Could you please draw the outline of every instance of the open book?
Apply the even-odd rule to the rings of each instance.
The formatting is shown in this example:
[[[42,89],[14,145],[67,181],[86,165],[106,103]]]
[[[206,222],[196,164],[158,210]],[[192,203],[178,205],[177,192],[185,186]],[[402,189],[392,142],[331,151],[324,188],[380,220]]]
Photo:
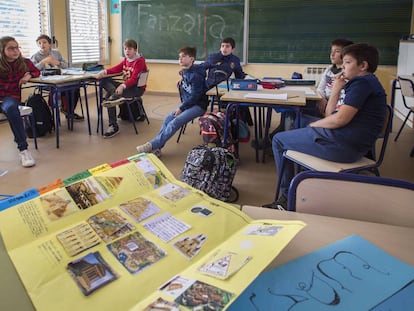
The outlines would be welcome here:
[[[253,220],[234,206],[211,198],[176,179],[167,169],[158,158],[151,154],[141,154],[110,164],[104,164],[72,176],[4,200],[0,204],[0,229],[6,249],[34,305],[37,310],[149,310],[159,306],[180,310],[201,308],[207,304],[214,305],[216,310],[226,309],[306,224],[297,221]],[[203,299],[195,299],[201,294]]]

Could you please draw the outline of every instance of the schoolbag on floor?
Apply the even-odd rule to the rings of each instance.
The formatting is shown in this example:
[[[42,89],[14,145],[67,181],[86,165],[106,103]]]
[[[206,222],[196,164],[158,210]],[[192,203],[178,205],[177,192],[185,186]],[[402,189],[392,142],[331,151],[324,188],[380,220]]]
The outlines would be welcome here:
[[[188,154],[181,175],[181,180],[191,186],[204,192],[212,197],[222,201],[233,202],[237,201],[239,194],[236,188],[232,185],[236,172],[237,160],[233,153],[222,147],[210,147],[206,145],[201,145],[193,148]]]
[[[210,146],[223,147],[224,132],[225,122],[225,113],[218,111],[212,111],[214,112],[207,113],[200,117],[199,120],[200,129],[204,144],[206,144]],[[236,146],[235,146],[232,134],[231,128],[229,125],[228,129],[226,141],[226,146],[228,150],[234,153],[236,152]]]
[[[48,133],[51,133],[54,125],[52,114],[50,109],[46,101],[41,94],[31,94],[26,101],[25,105],[31,107],[33,110],[34,119],[36,124],[35,125],[36,136],[39,137],[44,136]],[[25,129],[26,133],[29,138],[33,138],[32,127],[30,122],[31,122],[30,118],[25,121]]]
[[[130,104],[130,108],[132,113],[133,119],[136,120],[140,119],[141,115],[143,115],[143,113],[139,110],[141,110],[138,101],[142,101],[142,99],[140,98],[136,101],[135,101]],[[119,105],[119,107],[120,111],[118,117],[123,120],[128,121],[129,121],[129,117],[128,108],[126,103],[123,103]]]

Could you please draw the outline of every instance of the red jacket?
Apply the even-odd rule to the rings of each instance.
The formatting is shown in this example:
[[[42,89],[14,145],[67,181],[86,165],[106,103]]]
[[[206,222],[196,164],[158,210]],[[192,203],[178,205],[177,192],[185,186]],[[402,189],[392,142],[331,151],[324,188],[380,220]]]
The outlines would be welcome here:
[[[145,59],[143,56],[138,56],[132,60],[125,58],[118,64],[113,67],[106,69],[106,73],[109,74],[123,73],[123,77],[124,83],[127,88],[132,86],[136,86],[138,82],[138,77],[141,72],[147,70]],[[142,87],[145,89],[145,86]]]

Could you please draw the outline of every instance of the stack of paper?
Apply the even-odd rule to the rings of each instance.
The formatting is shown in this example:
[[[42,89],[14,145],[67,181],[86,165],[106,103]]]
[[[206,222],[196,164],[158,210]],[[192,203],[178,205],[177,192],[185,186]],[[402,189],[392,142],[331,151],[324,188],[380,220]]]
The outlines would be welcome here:
[[[283,100],[287,100],[288,98],[288,97],[287,93],[276,94],[270,93],[247,93],[247,94],[243,96],[246,98],[266,99]]]

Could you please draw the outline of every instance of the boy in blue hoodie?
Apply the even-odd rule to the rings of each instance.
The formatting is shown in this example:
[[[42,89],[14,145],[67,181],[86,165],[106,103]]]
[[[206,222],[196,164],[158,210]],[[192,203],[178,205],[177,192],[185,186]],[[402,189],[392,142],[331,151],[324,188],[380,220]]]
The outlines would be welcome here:
[[[159,132],[152,140],[142,145],[137,146],[138,153],[149,153],[151,152],[159,156],[161,148],[163,148],[167,141],[183,126],[195,118],[203,115],[207,109],[208,103],[208,99],[206,95],[206,75],[205,68],[202,66],[193,64],[196,58],[196,48],[190,47],[184,47],[179,50],[179,63],[182,68],[182,79],[180,84],[181,98],[182,101],[179,107],[174,111],[167,115]]]

